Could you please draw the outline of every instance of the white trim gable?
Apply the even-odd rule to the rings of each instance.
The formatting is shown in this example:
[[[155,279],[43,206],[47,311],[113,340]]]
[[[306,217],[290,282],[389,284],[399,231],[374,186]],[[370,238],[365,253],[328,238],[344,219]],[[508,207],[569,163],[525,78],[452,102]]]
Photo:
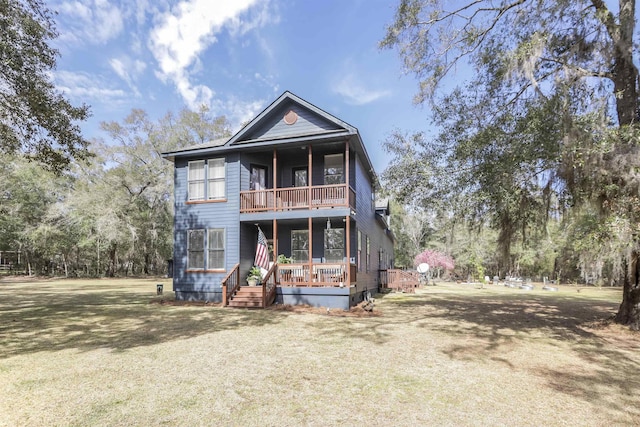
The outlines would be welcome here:
[[[293,94],[289,90],[285,92],[236,134],[228,140],[225,147],[270,141],[299,138],[305,136],[324,136],[329,137],[335,135],[354,135],[358,133],[356,128]]]

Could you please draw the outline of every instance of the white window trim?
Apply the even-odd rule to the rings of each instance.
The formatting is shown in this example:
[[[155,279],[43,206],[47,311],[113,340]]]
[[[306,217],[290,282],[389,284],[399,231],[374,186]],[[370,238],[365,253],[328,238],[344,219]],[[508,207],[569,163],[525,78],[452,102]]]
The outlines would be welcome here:
[[[196,161],[189,161],[187,169],[187,186],[188,200],[193,201],[204,200],[206,193],[206,169],[207,169],[205,160],[198,160]],[[192,179],[191,176],[192,165],[196,164],[201,164],[203,168],[203,175],[202,179]],[[202,197],[194,197],[191,188],[192,183],[195,184],[202,185]]]
[[[226,236],[226,229],[223,227],[218,227],[216,228],[210,228],[206,230],[207,239],[206,252],[207,256],[206,261],[206,270],[226,270],[226,249],[227,245]],[[212,250],[219,250],[221,249],[212,249],[211,246],[209,236],[210,231],[222,231],[223,248],[222,246],[223,258],[222,267],[213,267],[209,265],[209,255]]]
[[[187,167],[187,200],[196,202],[201,201],[215,201],[226,200],[227,192],[227,164],[225,156],[216,158],[189,161]],[[211,163],[221,160],[223,163],[223,175],[220,177],[211,177]],[[194,164],[199,164],[203,165],[203,179],[191,179],[191,169]],[[223,190],[221,195],[212,196],[211,194],[212,182],[223,182]],[[202,189],[201,196],[194,197],[190,186],[197,183]]]
[[[207,237],[205,229],[188,229],[187,232],[187,270],[196,270],[201,271],[205,269],[206,263],[206,259],[204,255],[207,253],[206,237]],[[203,256],[203,265],[201,266],[194,267],[190,265],[190,255],[191,251],[190,249],[191,233],[198,231],[203,231],[203,250],[202,248]]]

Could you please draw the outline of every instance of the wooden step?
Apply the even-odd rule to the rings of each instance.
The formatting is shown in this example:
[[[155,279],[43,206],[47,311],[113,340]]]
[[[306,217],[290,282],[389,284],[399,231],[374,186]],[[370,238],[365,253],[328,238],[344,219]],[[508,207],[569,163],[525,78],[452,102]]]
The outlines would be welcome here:
[[[231,298],[228,305],[229,307],[242,308],[261,308],[263,304],[262,303],[262,288],[260,287],[241,286]]]
[[[262,297],[262,288],[260,287],[256,287],[242,286],[236,291],[235,295],[250,296]]]
[[[238,308],[262,308],[262,301],[241,301],[231,300],[228,305],[227,307]]]

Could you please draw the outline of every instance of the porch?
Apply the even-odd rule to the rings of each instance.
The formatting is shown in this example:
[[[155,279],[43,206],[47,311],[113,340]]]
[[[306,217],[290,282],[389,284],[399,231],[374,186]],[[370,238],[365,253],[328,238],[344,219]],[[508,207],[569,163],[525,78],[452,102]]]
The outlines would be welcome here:
[[[297,209],[310,209],[344,207],[355,209],[355,191],[346,184],[336,184],[332,185],[323,185],[300,187],[282,188],[242,191],[240,193],[240,213],[246,213],[270,211],[283,211]]]
[[[271,266],[258,286],[250,286],[244,285],[240,273],[240,265],[236,264],[232,270],[222,281],[222,300],[223,306],[251,308],[265,308],[271,305],[278,299],[280,303],[289,304],[306,304],[348,309],[350,304],[350,299],[355,291],[351,286],[351,279],[355,283],[357,269],[356,265],[343,263],[280,264],[276,263]]]

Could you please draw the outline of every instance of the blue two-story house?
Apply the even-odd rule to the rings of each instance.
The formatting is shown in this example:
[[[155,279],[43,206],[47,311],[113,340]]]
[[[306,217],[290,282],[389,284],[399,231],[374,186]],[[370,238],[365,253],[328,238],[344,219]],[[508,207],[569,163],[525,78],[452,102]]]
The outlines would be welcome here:
[[[177,300],[212,300],[231,306],[266,306],[274,302],[282,304],[305,304],[346,309],[362,301],[365,296],[378,290],[383,273],[393,265],[393,236],[390,229],[388,204],[376,204],[375,195],[377,179],[365,147],[356,128],[289,92],[285,92],[231,138],[214,141],[163,154],[175,165],[175,198],[173,286]],[[269,263],[263,274],[262,285],[255,287],[247,286],[245,279],[255,260],[259,228],[267,239]]]

